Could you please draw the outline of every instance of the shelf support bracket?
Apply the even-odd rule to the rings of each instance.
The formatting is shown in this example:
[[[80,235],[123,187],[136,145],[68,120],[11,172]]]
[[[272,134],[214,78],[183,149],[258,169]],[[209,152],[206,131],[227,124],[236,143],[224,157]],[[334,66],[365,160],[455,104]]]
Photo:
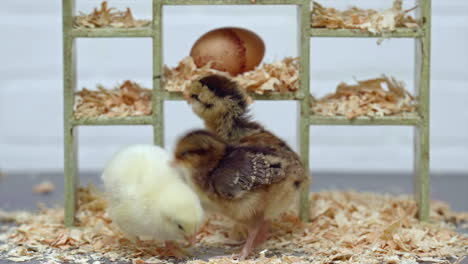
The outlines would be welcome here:
[[[420,22],[423,32],[423,36],[415,40],[415,86],[416,96],[419,101],[417,110],[422,120],[419,126],[415,126],[414,133],[414,193],[419,209],[418,214],[420,221],[429,221],[430,193],[430,147],[429,121],[430,117],[429,113],[430,109],[430,60],[431,38],[431,0],[418,0],[417,18]]]
[[[310,180],[309,159],[310,121],[309,123],[310,113],[309,95],[310,93],[310,81],[309,77],[310,73],[310,37],[309,33],[310,29],[310,5],[309,1],[303,1],[297,8],[298,24],[299,64],[300,90],[297,94],[302,94],[303,96],[298,97],[298,108],[297,112],[298,124],[297,128],[298,130],[298,138],[299,153],[302,159],[307,176],[309,176],[308,181],[302,187],[299,197],[299,214],[302,221],[307,222],[310,220],[309,215],[309,199],[311,179]]]
[[[77,201],[78,172],[77,137],[77,130],[74,126],[73,121],[73,116],[74,94],[76,87],[76,48],[75,41],[71,33],[73,22],[74,4],[74,0],[63,0],[63,77],[64,119],[64,183],[65,193],[64,222],[65,226],[70,227],[74,226],[75,222],[75,216]]]

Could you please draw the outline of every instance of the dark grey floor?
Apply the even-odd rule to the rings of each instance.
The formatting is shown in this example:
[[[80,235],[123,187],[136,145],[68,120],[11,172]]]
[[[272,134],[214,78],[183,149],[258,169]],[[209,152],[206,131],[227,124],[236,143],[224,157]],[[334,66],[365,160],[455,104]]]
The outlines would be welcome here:
[[[63,173],[17,173],[5,174],[0,177],[0,208],[4,210],[36,210],[38,201],[50,206],[63,205]],[[382,193],[403,194],[408,194],[412,192],[412,174],[367,173],[351,174],[327,173],[313,173],[313,180],[312,191],[329,190],[346,190],[369,191]],[[444,201],[450,204],[454,210],[461,211],[468,211],[468,175],[458,175],[454,174],[438,175],[431,175],[431,199],[435,199]],[[51,181],[56,185],[56,190],[49,194],[43,195],[35,194],[32,190],[33,186],[47,180]],[[90,182],[100,187],[100,181],[98,173],[81,173],[80,178],[81,185],[86,185]],[[0,264],[9,264],[14,262],[0,260]],[[461,263],[468,264],[468,258]],[[33,261],[25,263],[38,263]]]
[[[42,202],[50,206],[59,205],[63,204],[63,174],[59,173],[11,173],[0,177],[0,208],[7,210],[21,210],[25,209],[30,210],[35,209],[37,202]],[[373,173],[351,174],[327,173],[314,173],[313,178],[312,191],[327,190],[348,190],[367,191],[397,194],[408,193],[413,193],[412,175],[406,174]],[[454,210],[464,211],[468,211],[468,175],[452,174],[444,175],[431,175],[431,199],[436,199],[444,201],[450,204]],[[32,192],[33,186],[46,180],[50,180],[55,184],[56,190],[50,194],[46,195],[39,195]],[[100,181],[98,173],[82,173],[80,176],[81,185],[86,185],[91,182],[100,187]]]

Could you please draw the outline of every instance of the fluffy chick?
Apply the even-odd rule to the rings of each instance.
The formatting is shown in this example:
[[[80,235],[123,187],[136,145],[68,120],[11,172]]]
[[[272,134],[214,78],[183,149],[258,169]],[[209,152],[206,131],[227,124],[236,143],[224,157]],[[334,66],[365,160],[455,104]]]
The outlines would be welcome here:
[[[125,148],[114,155],[103,171],[102,178],[106,192],[109,197],[109,216],[129,238],[136,239],[141,236],[148,237],[161,241],[166,241],[166,245],[171,254],[180,255],[171,241],[186,238],[192,240],[203,220],[203,212],[199,198],[180,176],[177,170],[170,165],[171,157],[164,149],[151,145],[133,145]]]
[[[244,90],[239,87],[236,83],[227,77],[217,74],[213,74],[202,78],[193,82],[189,89],[189,103],[191,103],[193,111],[203,120],[207,129],[231,143],[238,143],[240,139],[248,135],[261,132],[265,129],[257,123],[251,121],[248,112],[248,106],[247,95]]]
[[[238,257],[244,260],[256,246],[262,243],[267,239],[270,220],[288,208],[295,199],[295,194],[303,181],[303,173],[289,173],[297,168],[272,148],[260,146],[239,146],[231,145],[216,135],[206,130],[196,130],[179,139],[175,151],[175,163],[187,169],[189,176],[189,182],[206,205],[245,226],[248,231],[248,236],[245,244]]]
[[[200,118],[204,120],[206,128],[231,144],[239,144],[243,146],[258,146],[271,148],[275,150],[275,155],[281,156],[287,162],[290,169],[288,173],[293,175],[302,182],[309,181],[308,175],[305,171],[301,160],[298,154],[291,149],[284,141],[258,123],[251,120],[248,107],[248,97],[244,90],[234,81],[227,77],[213,73],[198,80],[193,82],[190,88],[190,102],[193,110]]]
[[[288,178],[295,182],[297,188],[291,190],[287,184],[283,187],[291,197],[298,197],[299,190],[310,180],[308,174],[305,170],[300,157],[281,139],[258,123],[251,120],[248,107],[248,97],[244,89],[231,79],[223,75],[213,74],[204,77],[193,82],[189,90],[189,103],[191,103],[193,111],[203,120],[207,129],[217,135],[230,144],[246,147],[261,147],[273,150],[275,156],[280,157],[285,163]],[[277,210],[290,206],[290,204],[277,203]],[[275,192],[271,192],[269,196],[276,196]]]
[[[212,74],[195,81],[191,85],[190,89],[189,102],[192,106],[193,111],[204,121],[206,128],[231,144],[239,144],[246,145],[265,146],[273,148],[282,154],[286,157],[291,157],[290,161],[302,168],[302,164],[299,157],[285,142],[258,123],[251,120],[248,107],[248,97],[244,90],[234,81],[227,77],[216,74]]]

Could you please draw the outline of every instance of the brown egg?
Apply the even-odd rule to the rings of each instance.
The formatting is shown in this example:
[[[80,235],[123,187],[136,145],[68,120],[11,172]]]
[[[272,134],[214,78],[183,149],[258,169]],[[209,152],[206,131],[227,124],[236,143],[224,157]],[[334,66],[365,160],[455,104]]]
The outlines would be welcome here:
[[[253,32],[245,29],[239,28],[227,27],[213,30],[206,33],[196,41],[191,50],[190,54],[197,66],[201,67],[212,61],[211,68],[227,72],[234,76],[240,73],[252,70],[261,63],[264,56],[265,50],[265,45],[261,38]]]

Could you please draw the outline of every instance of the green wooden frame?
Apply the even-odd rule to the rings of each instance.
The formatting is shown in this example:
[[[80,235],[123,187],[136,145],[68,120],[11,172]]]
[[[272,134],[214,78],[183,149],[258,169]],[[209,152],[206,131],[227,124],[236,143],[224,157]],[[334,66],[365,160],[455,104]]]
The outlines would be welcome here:
[[[309,171],[309,145],[311,125],[406,125],[415,127],[414,153],[415,157],[415,195],[420,209],[419,214],[420,219],[426,221],[429,215],[429,100],[430,34],[431,0],[419,0],[418,15],[422,22],[422,26],[419,30],[399,29],[395,32],[376,35],[358,30],[339,29],[335,30],[310,28],[310,14],[311,6],[309,0],[256,0],[256,4],[249,0],[152,0],[153,17],[151,27],[132,29],[73,29],[74,0],[63,0],[63,6],[64,117],[64,166],[65,188],[65,226],[74,226],[77,196],[76,192],[78,184],[77,126],[126,125],[153,125],[154,144],[163,145],[164,131],[164,100],[184,100],[181,93],[163,91],[162,83],[163,65],[162,42],[162,17],[163,5],[297,5],[299,58],[300,91],[285,94],[275,93],[263,95],[251,94],[255,100],[296,100],[298,107],[297,121],[299,152]],[[310,75],[310,37],[346,37],[361,38],[374,37],[397,38],[414,38],[416,43],[415,48],[415,86],[419,101],[417,114],[399,117],[395,116],[370,118],[360,117],[350,121],[341,116],[329,117],[314,115],[310,107],[310,88],[311,84]],[[153,93],[152,100],[153,114],[149,116],[109,118],[75,118],[73,114],[74,95],[76,88],[75,38],[107,38],[110,37],[140,37],[153,38]],[[303,220],[308,220],[308,204],[309,184],[301,191],[300,206],[300,215]]]

